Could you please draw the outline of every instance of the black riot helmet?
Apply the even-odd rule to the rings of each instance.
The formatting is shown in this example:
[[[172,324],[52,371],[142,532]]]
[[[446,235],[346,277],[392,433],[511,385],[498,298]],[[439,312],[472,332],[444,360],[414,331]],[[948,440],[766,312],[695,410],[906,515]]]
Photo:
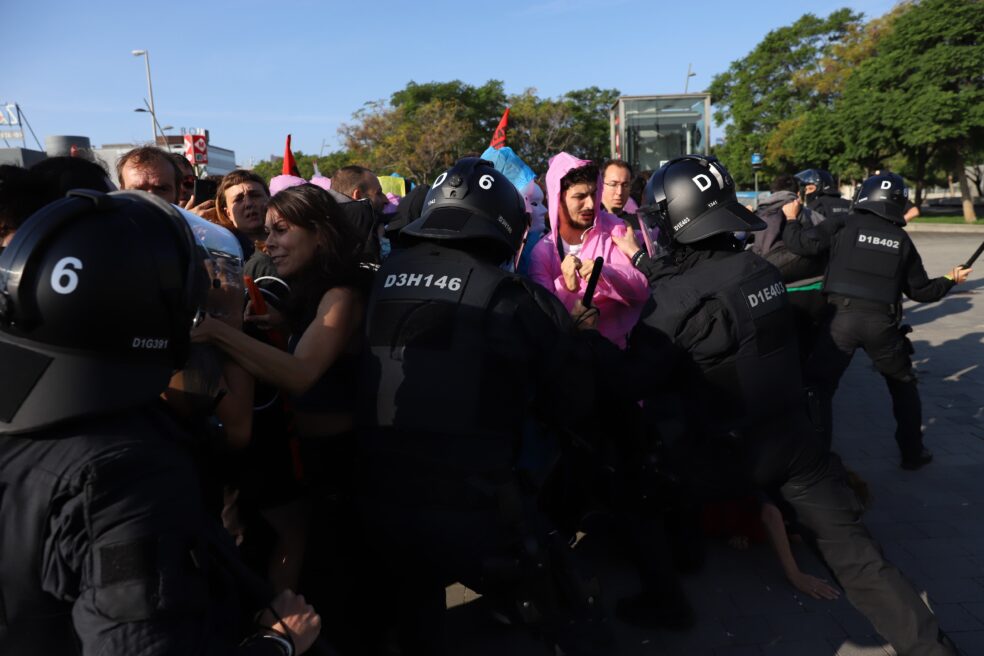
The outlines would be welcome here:
[[[149,403],[165,389],[174,370],[182,365],[188,353],[191,327],[200,315],[210,284],[202,259],[207,257],[179,209],[158,198],[141,191],[113,192],[73,191],[65,198],[45,206],[26,220],[0,258],[0,359],[4,364],[4,382],[0,392],[0,433],[16,433],[40,428],[73,418],[107,413]]]
[[[908,196],[908,190],[902,177],[896,174],[887,172],[868,177],[856,191],[851,210],[866,210],[898,225],[905,225],[904,213]]]
[[[421,216],[403,229],[402,234],[428,240],[452,242],[484,242],[501,262],[512,258],[523,244],[529,225],[529,219],[523,199],[511,181],[488,161],[478,158],[462,158],[449,170],[439,175],[426,195]]]
[[[733,179],[723,165],[714,156],[684,155],[665,164],[652,175],[644,190],[642,214],[647,221],[660,227],[661,239],[668,239],[681,244],[690,244],[721,233],[764,230],[766,223],[737,201]]]
[[[801,187],[811,184],[816,186],[816,191],[813,193],[817,195],[824,194],[830,194],[839,195],[838,191],[835,185],[833,177],[828,171],[820,169],[806,169],[794,175]]]

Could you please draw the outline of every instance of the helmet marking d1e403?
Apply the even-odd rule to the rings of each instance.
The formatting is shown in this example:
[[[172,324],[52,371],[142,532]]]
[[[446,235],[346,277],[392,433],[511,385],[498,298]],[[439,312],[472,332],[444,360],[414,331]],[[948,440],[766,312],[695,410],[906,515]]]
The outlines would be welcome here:
[[[514,256],[523,244],[530,222],[522,196],[510,180],[495,168],[491,162],[478,158],[462,158],[450,169],[437,177],[426,196],[421,216],[403,229],[402,234],[426,240],[453,242],[481,242],[492,249],[501,262]]]
[[[147,193],[131,191],[107,194],[78,190],[36,212],[20,228],[0,257],[0,359],[5,365],[5,386],[0,392],[0,433],[12,433],[35,429],[77,417],[106,413],[150,402],[164,390],[173,371],[183,365],[190,344],[190,331],[203,308],[210,283],[202,259],[207,257],[179,209]]]
[[[737,201],[735,190],[735,183],[725,167],[714,156],[686,155],[669,161],[653,174],[644,190],[643,205],[640,211],[643,218],[659,227],[662,238],[683,244],[693,243],[721,233],[763,230],[767,224]]]

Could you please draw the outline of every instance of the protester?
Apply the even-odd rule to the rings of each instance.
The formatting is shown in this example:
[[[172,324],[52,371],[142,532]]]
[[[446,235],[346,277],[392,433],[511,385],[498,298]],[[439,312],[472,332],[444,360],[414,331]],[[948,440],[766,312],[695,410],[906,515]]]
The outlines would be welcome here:
[[[0,165],[0,253],[13,238],[18,228],[35,210],[33,194],[29,187],[29,176],[27,170],[21,167],[10,165]]]
[[[276,596],[244,570],[229,538],[205,511],[192,441],[157,401],[175,367],[181,367],[188,352],[189,327],[202,309],[209,282],[193,233],[175,208],[131,195],[91,195],[52,203],[28,220],[32,238],[14,239],[0,258],[0,346],[3,361],[20,363],[5,374],[0,403],[6,409],[0,420],[0,580],[5,602],[0,652],[9,655],[87,653],[127,656],[137,648],[157,653],[291,655],[309,649],[320,631],[320,619],[311,606],[288,590]],[[37,272],[53,269],[64,273],[53,283]],[[262,610],[252,628],[241,620]],[[27,320],[36,307],[39,320]]]
[[[296,541],[305,538],[310,546],[302,551],[319,555],[316,559],[305,558],[303,566],[312,572],[304,582],[304,592],[334,604],[335,590],[349,590],[338,580],[346,571],[337,569],[344,560],[328,556],[341,548],[338,541],[356,538],[340,516],[339,495],[346,496],[352,468],[355,378],[362,342],[360,336],[365,295],[372,274],[360,266],[359,243],[337,204],[325,190],[308,183],[282,190],[268,202],[266,221],[266,250],[279,275],[290,286],[290,297],[282,313],[271,307],[268,315],[257,315],[247,308],[247,322],[265,328],[277,329],[290,336],[286,352],[208,317],[193,331],[193,341],[214,343],[259,380],[271,384],[287,393],[300,443],[300,459],[307,499],[315,522],[301,530],[278,521],[280,531],[290,530]],[[291,576],[299,575],[301,563],[293,563]],[[338,621],[338,614],[332,609],[332,619]]]
[[[139,190],[151,193],[170,203],[178,203],[181,173],[167,152],[156,147],[146,146],[133,149],[124,154],[117,163],[117,173],[120,189]]]
[[[362,244],[363,259],[367,262],[378,263],[380,259],[380,246],[377,236],[377,226],[381,221],[379,216],[387,201],[378,178],[368,168],[352,165],[340,168],[331,178],[331,188],[327,191],[341,207],[345,218],[355,230]]]
[[[251,171],[236,169],[223,177],[216,191],[214,212],[205,216],[229,229],[235,234],[242,244],[245,258],[249,261],[255,250],[255,242],[262,242],[266,237],[265,221],[267,204],[270,197],[269,188],[261,177]]]
[[[826,303],[821,293],[823,273],[826,267],[825,255],[805,256],[792,252],[783,241],[783,233],[788,221],[794,220],[809,228],[823,220],[825,216],[803,206],[797,192],[800,185],[794,176],[778,175],[770,185],[771,194],[761,202],[755,212],[767,225],[762,232],[752,233],[750,250],[777,267],[786,286],[790,306],[793,313],[801,361],[801,365],[805,365],[813,349],[826,307]],[[833,207],[838,207],[831,196],[824,196]]]
[[[530,267],[530,277],[557,296],[570,311],[582,297],[597,257],[602,257],[604,265],[591,303],[599,309],[598,331],[619,346],[624,348],[627,336],[638,319],[648,295],[646,280],[616,246],[611,238],[625,234],[625,227],[619,219],[601,209],[598,168],[565,152],[552,158],[546,177],[551,232],[538,243],[534,250]]]
[[[600,168],[601,172],[603,188],[602,199],[602,206],[608,212],[620,218],[624,218],[626,204],[630,199],[630,190],[633,178],[632,167],[626,162],[619,159],[611,159],[604,162]]]

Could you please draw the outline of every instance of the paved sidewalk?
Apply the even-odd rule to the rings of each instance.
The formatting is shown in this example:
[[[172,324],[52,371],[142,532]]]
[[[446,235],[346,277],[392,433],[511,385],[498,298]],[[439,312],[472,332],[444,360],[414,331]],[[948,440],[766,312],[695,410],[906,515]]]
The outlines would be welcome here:
[[[857,353],[835,399],[835,449],[869,484],[875,500],[865,520],[889,557],[924,593],[945,628],[967,656],[984,656],[984,276],[975,272],[967,284],[957,288],[940,303],[927,305],[906,303],[906,321],[911,324],[921,385],[927,445],[937,454],[934,462],[917,473],[900,470],[889,397],[884,383],[864,353]],[[651,654],[690,656],[840,656],[893,654],[865,619],[846,600],[818,601],[801,596],[786,582],[768,545],[737,551],[720,543],[708,544],[708,561],[701,573],[683,581],[699,615],[698,627],[688,632],[643,631],[617,624],[618,655]],[[451,639],[455,654],[539,656],[548,652],[521,631],[492,623],[481,601],[470,603],[474,596],[458,587],[448,590]],[[980,235],[919,232],[913,236],[931,276],[939,275],[967,259],[979,242]],[[585,541],[586,556],[598,564],[610,608],[616,598],[636,591],[634,578],[626,564],[593,558],[589,539]],[[825,578],[824,568],[803,545],[792,545],[802,570]]]

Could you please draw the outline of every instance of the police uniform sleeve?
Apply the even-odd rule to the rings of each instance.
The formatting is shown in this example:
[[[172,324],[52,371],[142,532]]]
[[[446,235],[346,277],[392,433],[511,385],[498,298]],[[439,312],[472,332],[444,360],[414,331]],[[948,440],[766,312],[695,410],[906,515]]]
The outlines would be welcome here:
[[[940,300],[955,284],[954,280],[944,277],[929,279],[919,254],[912,242],[907,237],[904,247],[905,251],[903,259],[904,275],[902,290],[907,297],[918,302],[934,302]]]
[[[593,416],[598,404],[607,403],[606,391],[613,387],[607,383],[618,377],[623,370],[624,356],[621,350],[595,330],[579,330],[560,301],[541,286],[529,280],[522,280],[511,286],[494,303],[488,333],[490,339],[499,341],[498,345],[492,344],[495,350],[513,357],[522,370],[516,371],[515,380],[528,382],[536,399],[534,405],[549,424],[577,431]]]
[[[834,236],[839,229],[844,226],[844,219],[836,215],[810,228],[805,228],[800,221],[791,221],[787,223],[783,231],[783,241],[789,250],[795,254],[805,256],[817,255],[829,249]]]
[[[71,617],[84,654],[147,656],[161,654],[284,654],[273,640],[236,647],[241,637],[235,628],[243,626],[235,599],[218,600],[209,593],[226,574],[209,566],[209,548],[198,484],[191,464],[172,453],[173,445],[151,445],[143,442],[121,446],[103,453],[80,468],[53,503],[53,511],[45,542],[43,588],[73,605]]]

